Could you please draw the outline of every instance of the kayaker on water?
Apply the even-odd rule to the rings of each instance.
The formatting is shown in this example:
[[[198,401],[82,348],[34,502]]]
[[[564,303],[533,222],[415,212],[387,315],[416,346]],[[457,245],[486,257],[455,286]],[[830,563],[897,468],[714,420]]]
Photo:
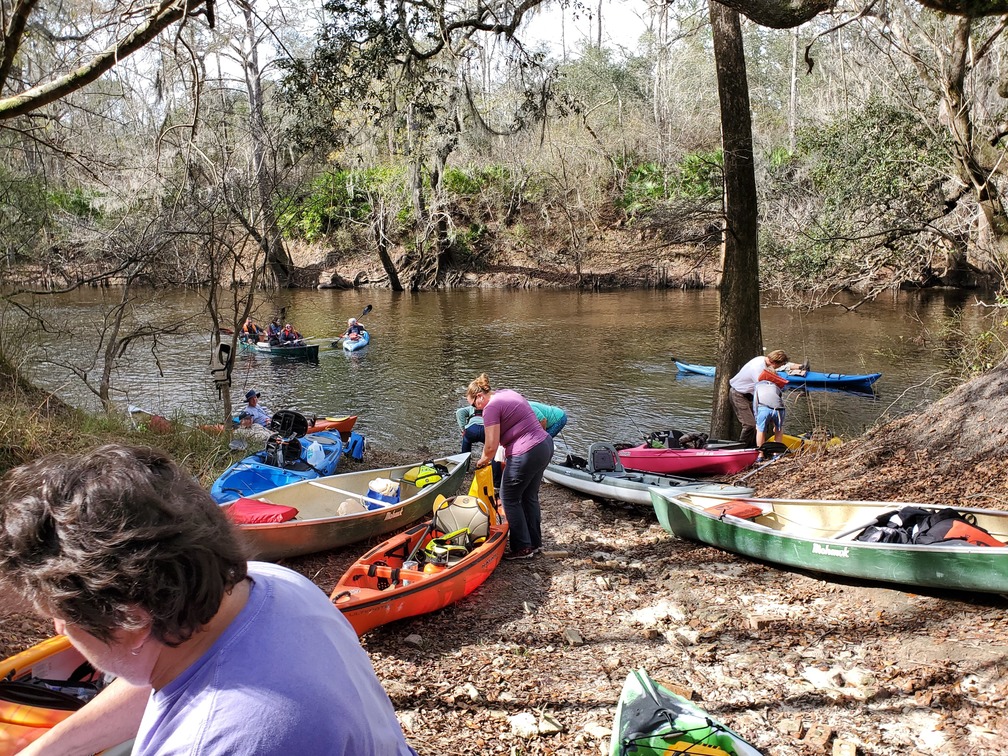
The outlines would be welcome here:
[[[345,332],[339,337],[353,341],[359,340],[364,329],[358,322],[356,318],[352,317],[348,319],[348,326]]]
[[[321,590],[304,576],[278,565],[247,561],[237,529],[193,476],[160,450],[109,444],[82,455],[52,454],[10,471],[0,482],[0,578],[53,624],[93,666],[116,677],[94,699],[19,752],[24,756],[60,753],[97,753],[136,737],[132,752],[153,756],[176,753],[281,756],[292,754],[330,754],[342,756],[416,756],[406,742],[392,705],[352,627]]]
[[[249,414],[252,422],[267,428],[273,415],[268,409],[258,403],[258,399],[262,395],[253,388],[248,390],[244,396],[248,406],[243,412]]]
[[[784,368],[790,372],[802,370],[802,365],[788,362],[788,355],[782,350],[774,350],[764,356],[756,357],[747,362],[730,380],[729,398],[736,416],[742,426],[740,441],[748,447],[756,447],[756,421],[753,410],[755,386],[763,369],[775,371]]]
[[[528,401],[520,393],[507,389],[491,390],[489,378],[484,372],[470,383],[467,389],[467,398],[473,409],[483,412],[485,438],[482,453],[476,465],[478,469],[491,463],[499,448],[503,447],[506,456],[499,493],[509,524],[510,553],[504,559],[527,559],[533,557],[542,550],[541,517],[539,490],[544,472],[552,457],[554,450],[553,439],[543,428]]]

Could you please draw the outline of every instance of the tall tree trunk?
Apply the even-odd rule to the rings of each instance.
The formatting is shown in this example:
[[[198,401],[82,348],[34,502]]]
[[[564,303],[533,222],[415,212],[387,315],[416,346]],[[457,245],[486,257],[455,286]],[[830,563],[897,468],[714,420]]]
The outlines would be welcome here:
[[[759,306],[758,227],[750,103],[739,14],[712,0],[710,10],[720,106],[724,167],[723,271],[721,280],[716,384],[714,393],[711,426],[711,437],[728,438],[737,436],[740,427],[733,413],[729,399],[729,380],[744,362],[761,353],[762,343]]]
[[[944,79],[941,83],[941,119],[950,131],[961,177],[972,189],[980,210],[975,241],[976,267],[988,272],[1003,271],[1008,260],[1008,218],[991,170],[983,164],[983,159],[978,153],[972,120],[972,111],[965,92],[967,72],[972,66],[970,33],[972,26],[971,18],[956,18],[949,59],[941,69]],[[951,282],[966,274],[967,260],[953,255],[948,261]]]
[[[259,201],[258,214],[261,233],[260,242],[264,247],[265,261],[279,286],[287,286],[292,282],[293,263],[283,244],[272,201],[275,182],[275,171],[272,165],[273,155],[266,150],[269,141],[265,126],[261,74],[258,64],[258,41],[256,36],[255,19],[251,4],[245,1],[241,5],[244,16],[247,48],[243,63],[250,111],[249,118],[253,149],[254,170]]]

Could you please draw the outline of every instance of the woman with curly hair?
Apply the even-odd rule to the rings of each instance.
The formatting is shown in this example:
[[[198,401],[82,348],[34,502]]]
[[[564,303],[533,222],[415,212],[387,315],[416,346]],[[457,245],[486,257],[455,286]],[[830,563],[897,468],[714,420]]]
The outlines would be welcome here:
[[[389,700],[350,625],[319,588],[299,574],[271,564],[247,563],[238,532],[198,482],[160,450],[109,444],[82,455],[52,455],[14,469],[0,481],[0,579],[24,597],[98,669],[117,676],[97,697],[24,750],[24,754],[93,753],[136,737],[133,754],[411,754]]]

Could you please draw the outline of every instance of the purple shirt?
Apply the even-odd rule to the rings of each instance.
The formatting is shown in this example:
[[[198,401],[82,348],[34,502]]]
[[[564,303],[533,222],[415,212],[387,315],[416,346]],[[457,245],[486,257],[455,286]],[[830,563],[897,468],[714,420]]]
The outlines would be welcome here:
[[[520,393],[506,389],[494,390],[489,401],[483,409],[484,427],[500,425],[500,442],[509,458],[528,452],[549,436],[545,431],[528,401]]]
[[[210,649],[178,677],[150,696],[133,749],[133,755],[182,755],[275,756],[298,754],[325,754],[335,756],[416,756],[406,743],[392,706],[350,624],[317,587],[301,575],[273,564],[249,563],[249,574],[254,581],[247,604]]]

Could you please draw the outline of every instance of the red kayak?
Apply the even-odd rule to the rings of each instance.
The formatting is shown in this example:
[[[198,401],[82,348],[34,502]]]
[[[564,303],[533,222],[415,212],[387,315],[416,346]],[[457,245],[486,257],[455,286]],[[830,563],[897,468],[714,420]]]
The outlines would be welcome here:
[[[699,449],[683,448],[679,449],[653,448],[645,444],[617,451],[620,461],[626,469],[654,473],[694,476],[705,475],[730,475],[741,471],[753,464],[761,453],[756,449]]]
[[[507,542],[508,526],[506,522],[497,522],[494,514],[474,496],[459,496],[449,499],[439,496],[434,506],[434,515],[430,523],[417,525],[394,536],[372,549],[354,563],[338,581],[329,598],[341,610],[359,635],[386,623],[435,611],[458,601],[471,593],[484,583],[500,563]],[[413,560],[408,568],[403,565],[407,559]]]

